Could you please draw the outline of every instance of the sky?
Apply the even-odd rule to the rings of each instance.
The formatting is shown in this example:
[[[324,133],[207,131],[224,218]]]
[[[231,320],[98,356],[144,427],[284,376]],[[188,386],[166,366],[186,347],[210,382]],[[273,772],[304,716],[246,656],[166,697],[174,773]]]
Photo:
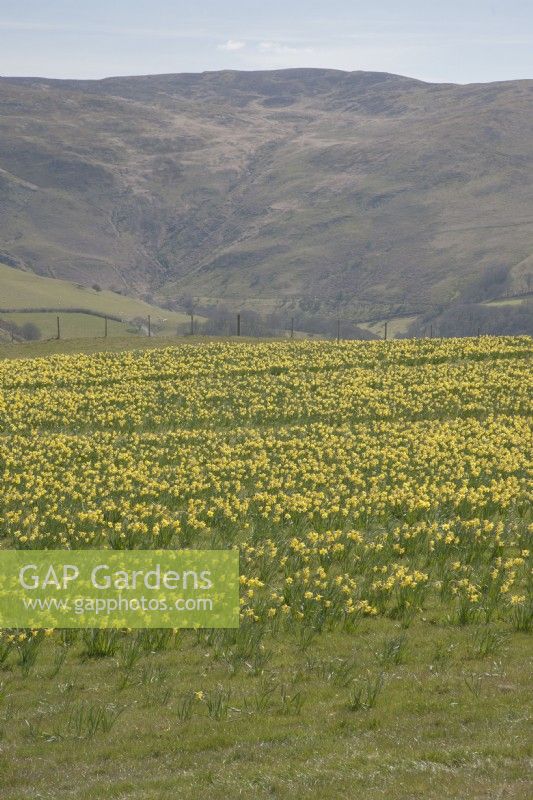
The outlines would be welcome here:
[[[247,70],[312,67],[393,72],[433,82],[464,83],[533,78],[533,0],[313,0],[99,0],[17,0],[13,2],[0,1],[0,75],[95,79],[115,75],[132,75],[232,69]]]

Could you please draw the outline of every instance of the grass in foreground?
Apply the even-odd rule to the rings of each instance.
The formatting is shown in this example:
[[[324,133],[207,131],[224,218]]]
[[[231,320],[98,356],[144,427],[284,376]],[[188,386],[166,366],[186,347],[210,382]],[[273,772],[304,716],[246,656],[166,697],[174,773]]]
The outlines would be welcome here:
[[[459,627],[432,623],[431,615],[406,629],[390,620],[362,620],[351,632],[327,631],[307,642],[296,634],[269,641],[263,649],[247,650],[244,633],[235,644],[218,634],[188,632],[161,643],[142,633],[118,637],[108,657],[89,657],[82,635],[43,641],[33,666],[23,666],[20,653],[12,654],[2,674],[0,781],[4,800],[23,800],[39,796],[45,798],[164,800],[170,797],[227,800],[231,798],[381,798],[509,798],[524,800],[532,795],[529,766],[532,753],[530,731],[531,647],[526,634],[512,634],[498,625]]]

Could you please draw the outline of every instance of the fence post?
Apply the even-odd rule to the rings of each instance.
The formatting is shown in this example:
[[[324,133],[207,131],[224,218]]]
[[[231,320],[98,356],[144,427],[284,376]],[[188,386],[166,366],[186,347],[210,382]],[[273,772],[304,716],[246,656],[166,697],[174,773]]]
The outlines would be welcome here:
[[[241,332],[241,316],[239,312],[237,315],[237,336],[239,336],[240,338]]]
[[[340,342],[340,319],[338,319],[337,322],[337,342]]]
[[[107,338],[108,334],[108,319],[106,315],[105,317],[104,336],[104,338]]]
[[[431,323],[430,328],[430,338],[433,338],[433,326]]]
[[[387,334],[388,324],[389,323],[385,322],[384,329],[384,340],[387,340]]]
[[[148,337],[151,337],[151,317],[152,316],[148,315]]]
[[[193,336],[194,334],[194,317],[192,313],[190,315],[190,335]]]
[[[294,317],[291,317],[291,338],[294,338]]]
[[[60,319],[58,315],[56,319],[57,321],[57,340],[60,340]]]

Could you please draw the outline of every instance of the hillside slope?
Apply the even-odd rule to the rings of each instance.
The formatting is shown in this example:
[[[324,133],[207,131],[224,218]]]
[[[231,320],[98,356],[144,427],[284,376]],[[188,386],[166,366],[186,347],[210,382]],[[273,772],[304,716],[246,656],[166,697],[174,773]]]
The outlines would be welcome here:
[[[174,335],[179,327],[189,323],[189,317],[183,313],[158,307],[137,298],[118,294],[107,290],[97,290],[63,280],[40,276],[0,263],[0,340],[11,338],[9,324],[22,325],[28,321],[37,325],[42,336],[47,339],[57,335],[57,313],[61,313],[61,334],[64,338],[102,336],[104,331],[103,321],[93,315],[107,316],[111,318],[106,328],[110,335],[125,335],[129,329],[127,323],[143,321],[146,330],[149,315],[154,334]]]
[[[189,293],[209,299],[277,301],[289,297],[307,307],[348,310],[362,320],[392,313],[417,314],[435,303],[446,304],[493,271],[503,269],[506,289],[523,289],[533,252],[533,80],[466,86],[431,84],[387,74],[308,69],[245,73],[229,72],[70,81],[0,78],[0,261],[45,275],[134,292],[153,291],[161,297],[172,298]]]
[[[174,323],[188,321],[188,316],[181,313],[163,309],[138,299],[104,290],[89,288],[66,281],[39,276],[0,263],[0,309],[20,310],[31,307],[36,308],[50,308],[67,310],[73,308],[82,309],[105,315],[115,316],[125,320],[137,317],[145,317],[149,314],[155,317],[169,317]]]

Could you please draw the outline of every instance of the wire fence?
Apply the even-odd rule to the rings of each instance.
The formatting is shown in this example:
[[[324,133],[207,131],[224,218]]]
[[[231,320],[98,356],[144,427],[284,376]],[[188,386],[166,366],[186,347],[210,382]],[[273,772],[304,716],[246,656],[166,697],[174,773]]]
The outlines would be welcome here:
[[[6,313],[0,313],[0,330],[1,338],[5,341],[15,342],[61,339],[88,338],[105,338],[115,336],[144,335],[145,320],[141,323],[123,320],[118,317],[86,313],[77,311],[57,313],[44,311],[15,311]]]
[[[25,341],[83,339],[104,339],[112,337],[165,337],[210,336],[260,338],[313,338],[335,340],[368,340],[402,338],[445,338],[457,336],[478,336],[499,332],[481,326],[474,318],[460,327],[419,322],[409,330],[405,325],[399,326],[397,319],[368,323],[359,322],[339,317],[308,318],[304,319],[294,316],[272,319],[264,318],[253,312],[240,312],[219,314],[213,317],[206,317],[192,313],[188,315],[181,314],[181,322],[174,322],[162,316],[153,317],[149,315],[126,320],[115,316],[77,310],[62,311],[28,310],[9,311],[4,314],[0,308],[0,341],[16,343]]]
[[[262,319],[257,315],[236,312],[211,318],[193,314],[176,323],[169,322],[168,318],[147,316],[126,320],[115,317],[77,311],[62,312],[18,310],[0,314],[0,337],[5,341],[17,342],[45,340],[88,339],[131,336],[142,337],[161,337],[212,336],[258,338],[278,337],[292,338],[361,339],[383,338],[387,336],[387,326],[383,329],[381,336],[359,327],[350,320],[338,319],[327,319],[314,324],[303,324],[293,316],[274,322]]]

